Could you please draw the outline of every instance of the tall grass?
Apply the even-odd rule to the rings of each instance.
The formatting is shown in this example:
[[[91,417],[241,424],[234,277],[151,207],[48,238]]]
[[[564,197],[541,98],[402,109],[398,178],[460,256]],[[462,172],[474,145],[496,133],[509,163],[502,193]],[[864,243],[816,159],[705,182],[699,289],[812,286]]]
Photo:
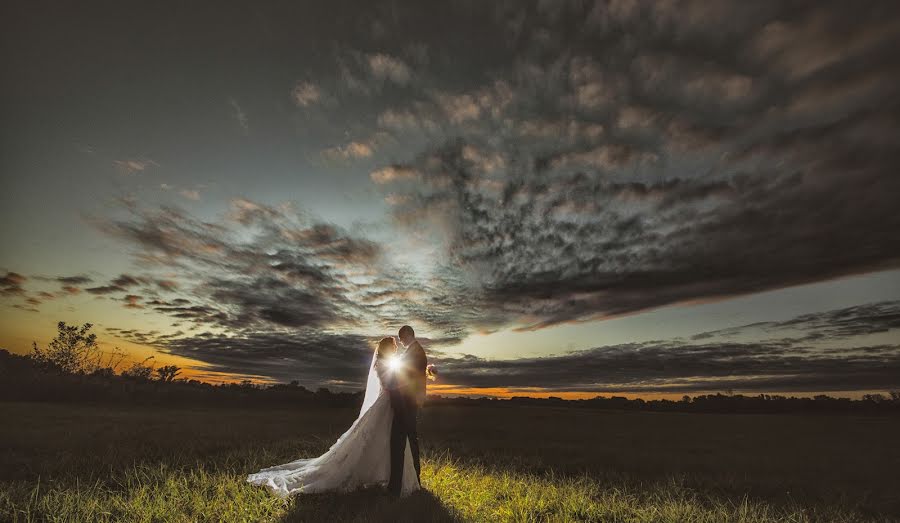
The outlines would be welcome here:
[[[444,423],[441,431],[424,434],[428,449],[423,458],[423,492],[396,501],[379,488],[347,494],[300,495],[284,501],[245,481],[247,473],[303,455],[314,456],[327,448],[355,414],[351,411],[278,411],[158,409],[114,411],[104,407],[0,404],[0,416],[11,421],[0,429],[0,521],[126,522],[263,521],[491,521],[718,522],[853,522],[892,521],[891,516],[868,509],[865,499],[832,497],[800,498],[745,486],[770,481],[771,473],[800,468],[804,462],[783,460],[780,468],[761,458],[772,453],[759,447],[759,471],[736,458],[727,463],[728,450],[718,456],[724,478],[744,477],[719,488],[714,487],[713,463],[705,458],[686,473],[648,473],[626,476],[605,470],[599,463],[614,463],[605,454],[591,455],[596,442],[586,430],[581,448],[573,448],[579,438],[569,433],[552,441],[537,438],[534,431],[487,430],[532,414],[530,427],[540,415],[558,425],[566,424],[567,412],[461,412],[457,418],[449,412],[431,420],[432,428]],[[633,422],[662,428],[676,426],[665,418],[627,420],[613,416],[601,418],[622,428]],[[866,489],[881,488],[879,500],[889,499],[896,477],[871,473],[875,481]],[[638,470],[654,460],[623,446],[616,447]],[[799,469],[784,481],[800,489],[810,476]],[[886,448],[880,451],[886,466],[891,467],[897,457]],[[715,424],[717,418],[705,418],[697,422]],[[586,462],[584,467],[575,467],[577,456]],[[779,420],[767,421],[772,431]],[[576,413],[580,424],[589,420]],[[808,485],[824,490],[828,485]],[[569,446],[555,448],[563,440]]]
[[[175,467],[165,464],[136,464],[118,472],[112,481],[81,481],[76,477],[4,484],[0,490],[0,520],[18,522],[49,521],[59,522],[250,521],[561,521],[752,523],[835,521],[872,521],[859,514],[837,508],[808,510],[798,505],[778,508],[745,498],[737,503],[704,495],[676,482],[648,485],[639,490],[603,484],[587,476],[573,478],[512,472],[468,464],[445,455],[427,456],[423,465],[423,485],[427,491],[397,501],[377,489],[348,494],[324,494],[294,497],[285,501],[270,495],[265,489],[245,483],[244,478],[252,463],[263,463],[263,454],[232,460],[228,465],[211,470],[201,463],[194,467]]]

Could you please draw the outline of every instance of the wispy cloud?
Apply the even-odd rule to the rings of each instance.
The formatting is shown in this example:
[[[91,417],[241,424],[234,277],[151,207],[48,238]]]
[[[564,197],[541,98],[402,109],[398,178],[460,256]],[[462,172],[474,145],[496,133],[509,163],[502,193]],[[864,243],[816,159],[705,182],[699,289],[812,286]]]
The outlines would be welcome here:
[[[114,165],[119,172],[126,175],[129,175],[142,172],[152,167],[158,167],[159,164],[152,160],[144,158],[140,159],[114,160]]]
[[[200,192],[197,190],[182,189],[184,190],[179,191],[179,194],[185,198],[190,200],[197,201],[201,200]]]
[[[399,181],[416,179],[420,176],[418,171],[410,166],[398,165],[392,165],[380,168],[370,173],[370,177],[373,182],[377,184],[386,184]]]
[[[60,276],[55,278],[55,280],[61,283],[68,285],[83,285],[91,282],[93,279],[88,276],[84,275],[75,275],[73,276]]]
[[[232,114],[234,118],[240,126],[242,130],[245,135],[249,133],[248,119],[246,114],[235,98],[229,98],[229,104],[233,110]]]
[[[322,93],[318,86],[308,81],[302,81],[295,84],[291,92],[291,98],[296,105],[302,107],[308,107],[320,101],[322,97]]]
[[[804,314],[784,321],[761,322],[742,326],[703,332],[692,336],[691,340],[718,339],[726,339],[741,335],[754,334],[758,337],[761,330],[768,337],[779,335],[800,342],[823,342],[890,332],[894,330],[900,330],[900,301],[864,304],[831,311]]]
[[[378,80],[389,80],[398,85],[406,85],[412,77],[412,72],[408,65],[401,60],[393,56],[386,54],[379,53],[369,55],[367,58],[369,70],[374,78]]]
[[[145,307],[140,303],[141,297],[137,295],[129,294],[124,296],[122,300],[125,308],[138,309],[142,309]]]
[[[23,275],[15,272],[7,271],[6,274],[0,277],[0,294],[5,296],[16,295],[21,295],[25,293],[25,289],[21,285],[28,279]]]
[[[373,146],[369,143],[353,141],[345,145],[332,147],[323,151],[324,156],[331,159],[354,159],[371,157],[374,151]]]

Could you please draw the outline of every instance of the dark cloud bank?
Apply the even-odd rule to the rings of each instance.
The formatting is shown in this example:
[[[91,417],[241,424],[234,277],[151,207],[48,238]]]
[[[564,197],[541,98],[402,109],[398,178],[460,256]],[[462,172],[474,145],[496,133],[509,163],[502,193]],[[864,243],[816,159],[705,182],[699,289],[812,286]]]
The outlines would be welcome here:
[[[443,381],[461,387],[527,389],[536,387],[553,391],[616,392],[686,392],[734,390],[743,391],[835,391],[900,388],[900,344],[858,344],[839,348],[823,346],[821,342],[841,342],[851,338],[898,330],[900,302],[886,302],[801,316],[789,321],[764,325],[772,331],[800,334],[748,343],[722,339],[705,343],[680,339],[606,346],[554,356],[508,360],[490,360],[471,355],[455,357],[440,351],[445,340],[426,341],[431,361],[439,365]],[[307,331],[252,333],[229,337],[206,333],[184,338],[181,333],[163,337],[150,333],[118,330],[117,335],[211,364],[210,370],[270,377],[282,381],[298,379],[305,383],[350,388],[362,387],[375,337]],[[724,337],[763,326],[754,324],[728,330]],[[835,317],[842,318],[837,327],[831,320]]]
[[[412,228],[441,227],[453,270],[475,284],[476,302],[486,310],[481,327],[514,324],[524,329],[637,312],[674,303],[722,298],[899,266],[898,213],[893,211],[895,195],[900,194],[897,117],[900,107],[900,71],[887,57],[900,36],[899,24],[837,3],[781,4],[628,2],[595,5],[555,4],[544,19],[525,16],[519,27],[516,60],[481,89],[439,97],[419,108],[420,119],[436,123],[438,142],[424,149],[411,163],[392,165],[393,172],[416,176],[375,176],[405,204],[395,212],[398,221]],[[871,5],[873,12],[896,10],[884,4]]]

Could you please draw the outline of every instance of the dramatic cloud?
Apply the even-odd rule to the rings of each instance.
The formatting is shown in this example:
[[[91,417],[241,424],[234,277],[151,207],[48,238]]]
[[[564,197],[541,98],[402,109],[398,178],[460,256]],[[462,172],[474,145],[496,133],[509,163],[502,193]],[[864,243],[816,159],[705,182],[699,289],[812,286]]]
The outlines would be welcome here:
[[[356,383],[373,335],[409,322],[448,347],[477,333],[540,329],[575,322],[596,321],[682,304],[695,304],[900,267],[900,216],[895,199],[900,192],[900,73],[894,52],[900,42],[900,4],[823,2],[579,1],[364,4],[350,10],[324,3],[306,20],[263,6],[246,33],[226,26],[199,39],[197,53],[167,69],[129,118],[148,126],[120,126],[122,93],[95,88],[118,84],[120,67],[71,68],[72,93],[57,93],[46,79],[16,99],[16,129],[63,115],[91,115],[91,153],[78,159],[139,176],[114,176],[115,190],[126,194],[124,215],[91,194],[92,224],[122,244],[134,263],[134,274],[54,281],[48,297],[31,291],[17,272],[2,277],[0,292],[23,310],[81,289],[109,306],[133,308],[135,316],[171,317],[181,335],[121,331],[122,335],[244,375]],[[890,384],[897,356],[886,337],[898,327],[895,301],[640,344],[626,344],[552,357],[497,361],[478,356],[435,355],[460,386],[547,387],[613,391],[719,388],[852,387]],[[111,60],[62,28],[40,34],[36,23],[15,40],[21,45],[75,45],[81,55]],[[216,216],[216,196],[270,195],[274,201],[229,200],[227,212]],[[146,180],[156,163],[139,155],[149,150],[171,170],[166,180]],[[229,93],[202,99],[236,71],[245,73]],[[33,62],[13,62],[15,78],[36,79]],[[142,72],[159,57],[132,50]],[[297,195],[299,206],[277,203],[279,195]],[[58,136],[84,136],[84,128],[68,127]],[[23,155],[15,166],[47,165]],[[222,47],[240,50],[220,60]]]
[[[473,82],[454,91],[438,90],[382,113],[378,122],[385,130],[420,129],[419,121],[430,121],[437,130],[413,158],[372,171],[372,182],[385,187],[385,201],[395,205],[396,224],[442,245],[446,269],[467,284],[463,291],[483,314],[477,328],[509,326],[527,329],[634,313],[666,305],[713,300],[900,266],[900,243],[894,239],[900,223],[893,195],[900,193],[898,123],[900,69],[888,65],[890,50],[900,37],[896,7],[881,5],[878,16],[835,4],[790,8],[769,4],[709,6],[690,2],[674,10],[664,3],[636,2],[624,5],[566,3],[555,16],[529,19],[514,29],[517,40],[546,33],[553,36],[519,47],[515,58],[491,71],[490,82]]]
[[[716,338],[730,338],[741,335],[756,334],[761,331],[769,336],[779,334],[790,337],[792,341],[812,342],[841,340],[854,337],[885,333],[895,329],[900,329],[900,301],[893,301],[860,305],[826,312],[805,314],[786,321],[776,322],[760,322],[754,324],[700,333],[691,337],[692,340]]]
[[[373,352],[372,341],[355,335],[331,335],[318,332],[297,332],[289,335],[273,333],[255,333],[245,337],[220,338],[212,336],[173,340],[163,345],[171,353],[198,359],[211,365],[210,371],[231,372],[241,368],[239,372],[261,375],[284,381],[298,380],[309,386],[319,385],[355,390],[365,387],[365,380]]]
[[[790,392],[889,389],[900,387],[900,345],[850,345],[843,348],[826,347],[805,343],[811,336],[794,339],[778,339],[749,343],[727,341],[703,343],[675,340],[611,345],[554,356],[505,360],[491,360],[471,355],[451,357],[439,349],[444,345],[452,345],[459,340],[425,340],[430,360],[439,367],[442,383],[462,389],[491,389],[567,391],[606,393],[645,392],[674,394],[734,390],[741,392],[774,391]],[[193,336],[174,335],[162,336],[155,332],[115,331],[117,336],[163,348],[168,352],[206,362],[212,371],[264,376],[281,381],[297,379],[308,386],[327,386],[351,390],[362,388],[375,341],[381,336],[340,335],[302,328],[289,333],[272,331],[233,336],[216,335],[208,332]],[[900,329],[896,319],[900,311],[900,302],[887,302],[800,316],[774,325],[795,328],[812,335],[820,331],[821,321],[834,317],[843,318],[841,331],[828,334],[823,337],[836,340],[858,335]],[[738,327],[735,331],[759,328],[761,324]]]
[[[223,336],[205,332],[190,336],[180,331],[164,335],[156,331],[143,331],[132,329],[106,328],[111,334],[134,342],[156,346],[165,352],[198,360],[206,364],[205,371],[262,377],[284,382],[298,380],[308,387],[327,386],[340,389],[355,390],[363,387],[377,339],[349,334],[330,334],[315,330],[299,330],[288,332],[268,331],[236,336]]]
[[[839,391],[869,389],[896,389],[900,384],[900,345],[861,345],[857,337],[890,332],[900,332],[900,301],[869,304],[798,316],[787,321],[758,323],[692,336],[690,341],[674,340],[606,346],[557,356],[495,361],[469,355],[461,358],[437,357],[444,378],[456,386],[478,388],[504,387],[513,389],[535,387],[564,391],[614,392],[663,392],[676,393],[733,389],[741,391]],[[768,334],[751,343],[728,341],[727,338],[762,330]],[[697,343],[715,338],[720,340]]]
[[[460,387],[526,389],[536,387],[550,390],[607,393],[625,392],[684,393],[690,392],[736,390],[742,392],[783,391],[836,391],[897,388],[900,384],[900,345],[867,346],[845,351],[817,351],[798,346],[771,344],[723,344],[693,345],[674,343],[654,342],[609,346],[553,357],[493,361],[472,356],[461,358],[443,358],[438,362],[444,379]]]
[[[460,314],[443,314],[446,305],[434,300],[446,299],[446,284],[430,290],[426,283],[418,284],[402,271],[385,262],[381,248],[377,243],[353,235],[333,225],[308,221],[288,206],[272,207],[237,198],[219,223],[199,220],[174,207],[157,211],[128,207],[128,217],[120,219],[95,219],[94,223],[103,231],[132,245],[134,254],[146,267],[155,267],[191,284],[183,287],[168,279],[122,275],[105,286],[88,288],[87,292],[100,295],[123,292],[131,286],[151,284],[172,293],[181,293],[183,301],[152,300],[146,304],[161,313],[199,325],[246,333],[278,328],[303,329],[370,329],[378,325],[402,322],[404,318],[419,318],[449,336],[457,336],[462,330]],[[136,294],[123,297],[130,308],[141,305]]]

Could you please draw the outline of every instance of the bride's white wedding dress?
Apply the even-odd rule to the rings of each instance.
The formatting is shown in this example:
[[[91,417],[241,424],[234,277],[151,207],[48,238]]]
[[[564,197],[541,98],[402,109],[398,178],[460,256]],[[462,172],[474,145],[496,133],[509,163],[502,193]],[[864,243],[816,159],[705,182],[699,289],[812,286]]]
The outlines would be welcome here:
[[[265,468],[246,477],[248,482],[265,486],[278,496],[284,498],[298,493],[349,492],[361,487],[387,484],[390,478],[390,436],[393,412],[388,392],[382,385],[379,374],[388,371],[380,367],[385,363],[374,355],[368,376],[364,400],[359,415],[348,430],[321,456],[314,458],[303,458],[283,464]],[[420,489],[412,459],[410,447],[407,440],[404,460],[401,489],[401,496]]]

